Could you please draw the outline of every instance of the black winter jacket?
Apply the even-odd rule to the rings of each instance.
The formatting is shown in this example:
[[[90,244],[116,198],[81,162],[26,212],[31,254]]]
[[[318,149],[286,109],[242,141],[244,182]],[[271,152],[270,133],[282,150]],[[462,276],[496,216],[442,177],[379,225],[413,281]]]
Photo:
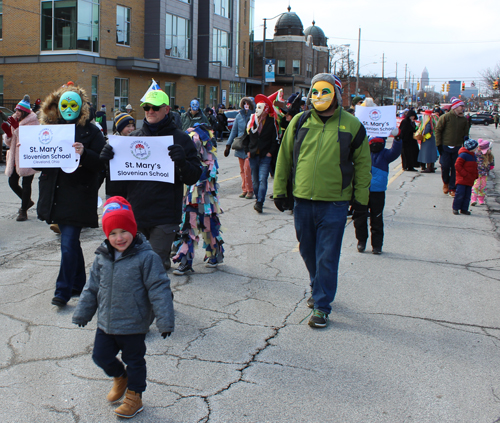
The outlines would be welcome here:
[[[75,125],[75,141],[84,144],[84,151],[80,159],[80,165],[74,173],[66,173],[59,168],[49,168],[41,169],[39,180],[39,198],[37,206],[38,218],[47,222],[85,227],[98,227],[97,202],[99,183],[99,174],[104,168],[103,162],[99,160],[99,154],[105,144],[103,135],[97,126],[87,121],[86,126]],[[57,124],[64,124],[65,120],[59,120]]]
[[[249,131],[243,142],[243,145],[246,153],[250,152],[252,158],[258,155],[262,157],[266,156],[268,152],[274,157],[276,157],[279,149],[276,126],[275,128],[274,118],[268,116],[266,119],[260,134],[256,132]]]
[[[148,228],[165,224],[180,224],[182,215],[183,184],[192,185],[198,181],[202,171],[195,144],[188,135],[177,128],[170,114],[168,120],[160,127],[156,133],[151,133],[146,123],[140,129],[133,131],[129,136],[173,136],[174,144],[183,146],[186,157],[186,161],[182,169],[175,164],[175,184],[153,181],[127,181],[126,185],[127,199],[131,204],[139,228]]]

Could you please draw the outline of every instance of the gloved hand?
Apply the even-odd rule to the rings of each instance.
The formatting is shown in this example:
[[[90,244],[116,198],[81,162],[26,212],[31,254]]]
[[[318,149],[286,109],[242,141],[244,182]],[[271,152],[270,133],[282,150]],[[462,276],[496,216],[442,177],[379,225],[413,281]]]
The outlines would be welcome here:
[[[274,197],[273,199],[276,207],[280,212],[284,212],[285,210],[285,205],[287,198],[285,197]]]
[[[230,145],[226,145],[224,153],[224,156],[227,157],[229,156],[231,147]]]
[[[168,147],[169,153],[170,158],[174,161],[177,166],[181,167],[185,164],[186,160],[186,156],[183,147],[179,145],[174,144]]]
[[[109,161],[112,159],[113,159],[114,155],[113,147],[111,145],[107,144],[106,144],[101,151],[99,156],[100,160],[108,162]]]
[[[171,332],[165,332],[160,335],[165,339],[167,338],[165,337],[169,337],[171,336]]]
[[[12,138],[12,134],[11,127],[8,123],[4,122],[1,125],[2,130],[3,130],[8,138]]]
[[[438,145],[437,148],[439,152],[439,153],[441,156],[443,151],[443,147],[442,145]]]
[[[12,116],[10,116],[7,120],[8,122],[14,130],[18,128],[19,126],[19,122]]]
[[[391,131],[391,135],[395,138],[393,139],[399,140],[400,138],[401,132],[400,128],[396,127]]]

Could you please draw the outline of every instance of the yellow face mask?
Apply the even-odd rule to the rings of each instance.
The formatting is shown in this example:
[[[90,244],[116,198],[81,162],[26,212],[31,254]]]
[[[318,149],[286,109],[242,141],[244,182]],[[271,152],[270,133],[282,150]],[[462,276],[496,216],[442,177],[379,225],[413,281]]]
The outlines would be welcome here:
[[[315,109],[320,112],[327,110],[331,105],[335,97],[335,91],[333,85],[325,81],[317,81],[313,86],[311,96],[311,101]]]

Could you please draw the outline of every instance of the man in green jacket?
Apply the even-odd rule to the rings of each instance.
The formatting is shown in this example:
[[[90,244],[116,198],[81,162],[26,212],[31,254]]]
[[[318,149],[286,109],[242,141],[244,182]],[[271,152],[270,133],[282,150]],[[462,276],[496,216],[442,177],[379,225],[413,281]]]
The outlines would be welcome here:
[[[335,75],[323,73],[315,76],[312,80],[308,98],[314,109],[296,115],[289,124],[282,141],[277,160],[273,193],[275,205],[280,211],[284,210],[287,199],[287,182],[291,173],[293,184],[293,195],[295,199],[294,220],[297,238],[300,244],[300,252],[309,273],[312,290],[312,295],[306,303],[314,310],[309,322],[310,327],[321,328],[326,326],[336,292],[340,254],[349,203],[352,198],[355,213],[366,212],[368,202],[371,177],[371,161],[369,147],[365,129],[357,118],[342,110],[341,83]]]
[[[454,197],[456,189],[455,186],[456,175],[455,170],[455,163],[458,157],[458,153],[469,133],[469,126],[467,120],[464,116],[464,102],[455,97],[451,97],[451,107],[450,111],[440,117],[435,129],[436,145],[440,153],[441,174],[443,183],[443,193]]]

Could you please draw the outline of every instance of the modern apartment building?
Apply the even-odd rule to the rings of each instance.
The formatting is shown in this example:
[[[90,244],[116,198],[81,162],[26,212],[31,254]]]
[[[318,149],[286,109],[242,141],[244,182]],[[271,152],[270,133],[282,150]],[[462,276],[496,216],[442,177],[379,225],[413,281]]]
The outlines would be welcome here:
[[[153,79],[170,95],[171,103],[188,107],[191,99],[198,98],[203,105],[236,104],[245,95],[250,84],[261,84],[250,76],[254,0],[0,0],[0,102],[5,99],[20,100],[24,94],[29,94],[33,103],[36,98],[43,98],[56,88],[71,80],[86,90],[93,104],[99,109],[102,104],[107,106],[109,120],[113,112],[130,104],[138,110],[141,98]]]

